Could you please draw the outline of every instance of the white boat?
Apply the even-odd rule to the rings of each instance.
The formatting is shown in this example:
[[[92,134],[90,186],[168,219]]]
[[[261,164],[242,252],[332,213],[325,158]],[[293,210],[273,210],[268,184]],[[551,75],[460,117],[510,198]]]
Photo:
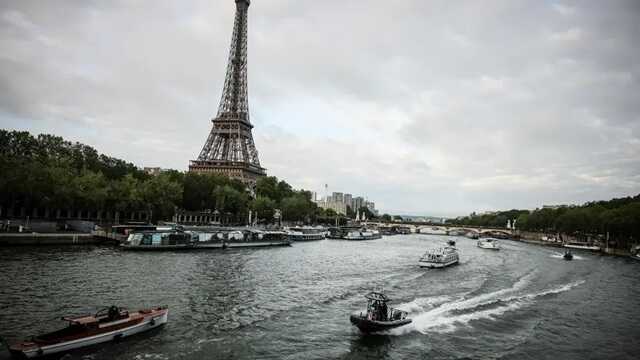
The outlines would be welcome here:
[[[349,231],[343,238],[343,239],[348,240],[370,240],[382,238],[378,230],[355,230],[353,231]]]
[[[496,250],[500,250],[499,242],[495,239],[488,238],[488,239],[479,240],[477,243],[477,246],[484,249]]]
[[[593,245],[589,245],[586,243],[566,243],[562,246],[566,248],[578,249],[595,251],[599,251],[601,250],[599,246]]]
[[[290,228],[287,232],[289,240],[295,242],[306,241],[323,240],[325,237],[325,232],[320,229],[304,227],[302,228]]]
[[[12,355],[29,358],[33,358],[65,352],[87,346],[118,340],[132,335],[159,327],[166,323],[168,319],[168,309],[164,307],[140,310],[132,312],[113,306],[99,311],[94,315],[89,315],[77,317],[66,317],[62,319],[70,323],[67,327],[57,331],[37,336],[25,341],[10,346],[9,349]]]
[[[457,249],[449,246],[441,248],[428,250],[419,260],[418,263],[420,267],[435,268],[443,268],[455,264],[459,262],[459,257]]]
[[[630,257],[636,260],[640,260],[640,245],[635,245],[637,246],[632,247],[630,251]]]

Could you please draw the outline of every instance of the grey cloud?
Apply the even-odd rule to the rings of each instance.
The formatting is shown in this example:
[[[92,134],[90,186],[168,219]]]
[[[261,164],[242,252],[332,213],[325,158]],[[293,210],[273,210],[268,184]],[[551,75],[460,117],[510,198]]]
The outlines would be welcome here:
[[[366,194],[386,211],[450,214],[486,209],[539,206],[544,203],[577,202],[640,193],[640,60],[640,48],[635,44],[640,35],[640,7],[636,1],[602,2],[461,1],[328,1],[254,0],[250,7],[249,44],[250,102],[254,134],[264,167],[297,186],[319,191],[328,182],[332,190]],[[2,1],[0,14],[0,123],[42,132],[57,133],[143,165],[156,165],[184,169],[203,144],[220,97],[233,21],[233,0],[173,2],[85,1],[20,1]]]

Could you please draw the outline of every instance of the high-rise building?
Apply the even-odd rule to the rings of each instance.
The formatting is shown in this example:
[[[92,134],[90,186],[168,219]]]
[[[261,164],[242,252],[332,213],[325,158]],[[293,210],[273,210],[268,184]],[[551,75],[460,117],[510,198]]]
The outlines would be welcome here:
[[[345,193],[343,197],[343,201],[345,204],[345,205],[349,207],[353,210],[352,204],[353,198],[352,194]]]
[[[358,197],[353,198],[352,203],[352,208],[355,212],[356,211],[365,206],[365,199],[362,197],[358,196]]]
[[[340,192],[333,192],[332,195],[332,200],[335,202],[344,202],[344,194]]]

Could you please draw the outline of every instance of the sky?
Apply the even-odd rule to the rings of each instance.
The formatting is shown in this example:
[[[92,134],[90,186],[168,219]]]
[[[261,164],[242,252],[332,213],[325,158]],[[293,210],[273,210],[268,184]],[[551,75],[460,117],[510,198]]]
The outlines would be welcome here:
[[[533,208],[554,204],[574,204],[640,194],[640,1],[404,0],[253,0],[249,9],[249,99],[253,134],[263,168],[294,186],[324,194],[325,189],[365,196],[382,212],[421,215],[454,216],[479,211]],[[55,134],[96,147],[99,151],[144,166],[154,166],[184,170],[199,153],[210,130],[222,91],[236,5],[233,0],[138,1],[56,0],[2,0],[0,10],[0,128]]]

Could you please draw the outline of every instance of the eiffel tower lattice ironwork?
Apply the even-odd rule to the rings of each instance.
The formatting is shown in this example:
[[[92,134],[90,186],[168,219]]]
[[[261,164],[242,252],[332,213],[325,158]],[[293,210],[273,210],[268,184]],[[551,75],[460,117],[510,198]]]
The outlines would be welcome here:
[[[221,173],[233,178],[239,179],[248,184],[254,184],[258,177],[267,175],[265,169],[260,166],[258,155],[252,136],[252,126],[249,116],[247,68],[247,30],[248,10],[251,0],[236,0],[236,11],[230,52],[224,86],[221,99],[216,117],[212,121],[212,129],[197,159],[190,162],[189,171],[204,173]]]

